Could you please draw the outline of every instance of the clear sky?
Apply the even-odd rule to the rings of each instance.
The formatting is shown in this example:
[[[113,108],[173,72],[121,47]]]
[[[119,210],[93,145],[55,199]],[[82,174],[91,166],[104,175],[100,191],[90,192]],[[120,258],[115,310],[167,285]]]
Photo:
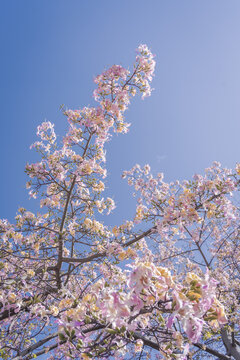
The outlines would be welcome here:
[[[155,90],[150,98],[134,100],[126,115],[132,124],[129,134],[116,136],[107,146],[109,176],[108,180],[109,194],[113,195],[118,207],[109,221],[119,221],[133,216],[133,204],[130,200],[130,190],[120,177],[123,170],[131,168],[135,163],[150,164],[154,173],[164,171],[167,181],[189,178],[196,172],[201,172],[215,160],[222,162],[224,166],[231,167],[240,159],[239,145],[240,127],[240,0],[212,0],[144,0],[1,0],[0,24],[1,50],[0,65],[1,77],[1,123],[0,159],[1,167],[0,190],[1,195],[0,217],[12,220],[19,206],[34,207],[33,203],[28,204],[28,196],[25,186],[26,178],[24,172],[25,163],[36,161],[36,157],[29,147],[36,138],[35,133],[37,125],[46,119],[55,123],[57,132],[62,136],[66,121],[59,110],[61,103],[70,108],[79,108],[93,103],[92,92],[94,88],[93,78],[105,68],[115,63],[127,66],[133,64],[136,46],[145,42],[156,56],[157,66],[153,86]]]

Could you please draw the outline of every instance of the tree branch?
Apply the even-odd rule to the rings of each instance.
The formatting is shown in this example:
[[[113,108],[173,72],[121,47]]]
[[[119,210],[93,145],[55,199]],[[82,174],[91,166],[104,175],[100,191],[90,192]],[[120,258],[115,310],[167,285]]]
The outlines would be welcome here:
[[[227,351],[227,353],[231,358],[231,356],[236,360],[240,360],[240,348],[236,343],[234,344],[232,343],[232,339],[231,334],[229,334],[227,330],[223,328],[221,330],[221,336],[225,347]]]

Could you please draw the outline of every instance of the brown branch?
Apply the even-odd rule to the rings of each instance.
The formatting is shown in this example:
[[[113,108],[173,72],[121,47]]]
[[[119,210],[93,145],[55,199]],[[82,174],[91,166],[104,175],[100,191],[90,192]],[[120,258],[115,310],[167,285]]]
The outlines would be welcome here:
[[[30,353],[44,344],[49,341],[58,336],[58,332],[53,333],[55,334],[50,335],[47,337],[41,340],[40,340],[36,343],[29,347],[23,351],[16,357],[13,358],[13,360],[19,360],[24,356]]]
[[[232,358],[227,355],[222,354],[215,350],[208,347],[203,344],[198,343],[194,343],[196,344],[192,344],[201,350],[208,352],[208,353],[218,357],[218,359],[223,360],[232,360],[230,359]]]
[[[25,360],[29,360],[33,358],[35,358],[50,351],[67,342],[67,340],[63,340],[61,341],[56,343],[48,347],[46,347],[34,354],[30,354]],[[103,325],[94,325],[93,327],[86,329],[83,330],[82,333],[85,334],[90,332],[99,330],[105,328],[105,326]],[[21,360],[21,358],[19,357],[17,357],[12,360]],[[29,350],[28,353],[29,353],[33,350]],[[73,339],[77,336],[75,336],[71,339]],[[50,339],[48,340],[44,342],[46,342],[50,340],[52,339]],[[44,345],[42,344],[37,347]],[[27,350],[31,348],[26,349]],[[55,337],[57,336],[53,336]]]
[[[66,219],[67,213],[68,208],[71,197],[76,181],[77,176],[75,175],[74,174],[73,180],[71,186],[69,190],[64,209],[60,227],[59,232],[59,236],[58,240],[59,242],[58,255],[58,259],[57,263],[55,267],[56,277],[58,290],[59,289],[61,288],[61,280],[60,271],[62,263],[63,259],[62,261],[63,255],[62,257],[63,249],[63,231]],[[82,158],[84,158],[86,154],[89,144],[94,133],[95,132],[91,133],[90,134],[83,152]]]
[[[220,353],[219,352],[204,345],[199,343],[192,344],[197,347],[201,350],[205,351],[212,355],[216,356],[221,360],[231,360],[231,357],[228,356]],[[156,350],[160,350],[158,344],[146,338],[140,334],[136,333],[134,333],[133,336],[136,340],[139,339],[143,341],[144,345],[148,346]]]
[[[69,263],[77,263],[81,264],[85,263],[90,262],[96,259],[107,256],[107,252],[105,250],[105,252],[94,254],[84,258],[78,259],[80,258],[68,257],[62,257],[62,262]],[[123,243],[123,247],[127,247],[137,242],[138,241],[156,231],[156,227],[154,226],[140,235],[129,241],[124,244]]]

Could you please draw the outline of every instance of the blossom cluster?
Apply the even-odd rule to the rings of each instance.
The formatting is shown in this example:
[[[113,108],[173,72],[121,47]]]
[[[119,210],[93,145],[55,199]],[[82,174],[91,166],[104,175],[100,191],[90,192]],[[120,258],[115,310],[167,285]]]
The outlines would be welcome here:
[[[214,325],[216,329],[225,324],[227,320],[223,308],[216,298],[216,288],[217,282],[207,274],[201,278],[193,273],[188,273],[183,283],[177,283],[167,268],[156,266],[151,262],[144,263],[138,259],[130,266],[131,270],[123,271],[115,266],[109,269],[102,264],[101,268],[104,278],[96,282],[87,293],[77,304],[75,308],[62,313],[59,323],[61,332],[65,334],[75,332],[77,338],[81,338],[81,349],[83,353],[87,352],[92,340],[91,336],[84,336],[83,331],[87,317],[89,323],[96,321],[106,324],[106,331],[112,334],[121,334],[121,354],[127,353],[128,334],[144,334],[144,329],[148,328],[153,320],[157,321],[159,328],[166,328],[166,334],[171,340],[174,345],[172,349],[172,355],[176,349],[180,349],[184,352],[186,340],[179,330],[182,328],[190,342],[194,343],[198,342],[201,336],[203,327],[208,328]]]

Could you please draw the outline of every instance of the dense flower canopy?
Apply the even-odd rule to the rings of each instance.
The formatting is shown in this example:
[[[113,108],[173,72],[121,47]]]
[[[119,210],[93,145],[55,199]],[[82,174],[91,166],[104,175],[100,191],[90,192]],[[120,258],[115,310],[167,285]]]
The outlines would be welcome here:
[[[239,187],[240,165],[234,170],[224,169],[217,161],[201,175],[195,175],[191,181],[166,183],[162,174],[152,177],[149,165],[142,167],[136,165],[129,171],[124,171],[123,176],[134,189],[137,198],[136,213],[132,220],[127,220],[121,225],[106,226],[99,214],[108,215],[115,207],[114,199],[103,196],[107,172],[104,146],[114,133],[126,133],[130,127],[123,117],[132,97],[139,93],[145,98],[151,94],[150,82],[153,76],[155,64],[154,57],[146,45],[140,45],[132,71],[116,64],[95,78],[96,87],[94,97],[98,106],[64,111],[69,124],[69,130],[59,142],[52,123],[44,122],[36,129],[39,140],[32,145],[40,154],[40,162],[26,165],[26,172],[30,179],[26,184],[31,197],[40,199],[40,211],[35,214],[21,207],[18,211],[15,224],[11,224],[6,220],[0,220],[1,238],[0,287],[1,355],[3,359],[32,359],[47,353],[48,359],[126,359],[131,358],[182,359],[198,358],[240,359],[240,350],[238,341],[239,325],[239,209],[236,198]]]

